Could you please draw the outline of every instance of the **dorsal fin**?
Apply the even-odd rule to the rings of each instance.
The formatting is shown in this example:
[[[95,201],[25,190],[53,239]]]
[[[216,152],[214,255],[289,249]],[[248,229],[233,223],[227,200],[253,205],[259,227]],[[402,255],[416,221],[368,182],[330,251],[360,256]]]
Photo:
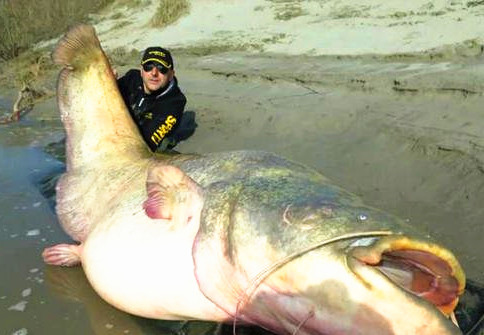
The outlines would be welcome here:
[[[198,184],[176,166],[158,164],[149,169],[146,183],[148,198],[143,204],[146,214],[153,219],[161,219],[170,220],[174,228],[181,228],[193,219],[198,219],[203,205],[203,198],[202,191]]]
[[[69,30],[59,42],[53,53],[54,62],[64,67],[58,79],[57,96],[61,117],[67,134],[66,149],[67,170],[87,164],[91,165],[102,162],[111,155],[116,156],[120,159],[137,159],[150,155],[150,151],[142,139],[137,128],[130,115],[119,92],[110,64],[102,49],[93,27],[88,25],[79,25]]]

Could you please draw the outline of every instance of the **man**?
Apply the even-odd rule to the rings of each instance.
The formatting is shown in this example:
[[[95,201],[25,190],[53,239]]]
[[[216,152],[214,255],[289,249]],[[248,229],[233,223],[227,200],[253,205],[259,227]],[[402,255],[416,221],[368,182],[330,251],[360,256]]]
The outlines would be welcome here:
[[[173,59],[169,51],[160,47],[148,47],[142,57],[140,70],[131,69],[122,77],[117,80],[119,89],[124,100],[145,141],[152,151],[162,151],[173,148],[178,141],[185,139],[194,132],[196,125],[193,115],[185,116],[184,109],[186,102],[186,98],[178,86],[178,82],[175,76]]]

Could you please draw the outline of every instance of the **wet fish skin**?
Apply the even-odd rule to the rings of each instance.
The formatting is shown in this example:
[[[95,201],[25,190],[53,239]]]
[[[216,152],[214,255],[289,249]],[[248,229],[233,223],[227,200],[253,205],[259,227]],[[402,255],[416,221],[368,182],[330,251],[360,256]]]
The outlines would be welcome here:
[[[59,78],[58,97],[62,120],[67,132],[66,171],[57,185],[57,213],[64,230],[81,244],[68,247],[60,245],[47,248],[42,255],[48,264],[61,265],[81,263],[89,281],[99,295],[117,308],[140,316],[164,319],[192,319],[252,323],[281,334],[461,334],[444,314],[452,310],[464,288],[465,276],[458,262],[450,251],[431,241],[397,218],[364,205],[358,197],[334,185],[317,171],[269,153],[245,151],[199,155],[152,155],[138,133],[119,94],[107,60],[92,27],[82,25],[74,28],[60,41],[54,53],[54,60],[64,66]],[[430,296],[425,300],[398,286],[379,270],[382,258],[389,258],[392,266],[402,266],[403,273],[424,278],[411,281],[418,293]],[[429,300],[437,300],[442,314]]]
[[[192,176],[197,180],[197,173],[206,176],[217,176],[218,180],[208,182],[204,189],[204,207],[202,212],[200,229],[194,247],[196,271],[202,291],[231,315],[236,315],[244,321],[258,323],[273,319],[267,328],[283,334],[307,318],[299,332],[316,334],[323,329],[329,334],[347,333],[362,334],[374,333],[391,334],[396,323],[401,329],[394,334],[419,333],[415,328],[405,329],[410,312],[402,313],[410,305],[417,323],[418,315],[424,316],[419,323],[429,324],[433,318],[445,326],[436,326],[430,333],[460,333],[441,315],[433,315],[433,307],[391,287],[379,274],[369,273],[384,288],[380,291],[365,286],[374,284],[362,281],[358,276],[359,270],[352,270],[351,245],[358,237],[329,244],[292,258],[301,251],[326,241],[355,233],[392,232],[402,239],[404,233],[418,237],[417,231],[402,220],[376,209],[363,205],[359,198],[330,183],[324,176],[309,168],[268,153],[258,152],[217,153],[214,158],[207,157],[208,162],[191,164],[203,166],[198,172],[194,168]],[[371,323],[367,325],[353,321],[371,313],[379,325]],[[389,317],[391,306],[398,306],[398,314]],[[361,295],[360,301],[349,301],[351,294]],[[285,318],[294,319],[290,325],[279,322]],[[181,165],[182,171],[192,172],[188,164]],[[420,240],[433,248],[433,244],[420,236]],[[387,295],[380,303],[375,297]],[[281,266],[265,272],[279,262]],[[379,310],[371,307],[381,303]],[[284,311],[277,310],[282,306],[287,306]],[[290,305],[300,308],[291,310]]]

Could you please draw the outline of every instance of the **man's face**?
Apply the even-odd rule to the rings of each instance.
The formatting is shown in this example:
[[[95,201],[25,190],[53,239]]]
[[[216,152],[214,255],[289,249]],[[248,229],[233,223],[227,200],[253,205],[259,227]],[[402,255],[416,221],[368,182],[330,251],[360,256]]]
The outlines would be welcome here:
[[[162,69],[157,67],[157,63],[151,62],[141,66],[141,75],[144,87],[145,93],[150,94],[155,91],[161,88],[166,86],[173,77],[174,73],[175,72],[171,69],[164,74]]]

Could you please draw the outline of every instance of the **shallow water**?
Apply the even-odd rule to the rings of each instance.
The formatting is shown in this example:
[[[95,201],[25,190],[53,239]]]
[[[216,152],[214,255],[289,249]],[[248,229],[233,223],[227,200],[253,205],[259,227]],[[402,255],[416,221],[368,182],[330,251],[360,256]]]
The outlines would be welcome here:
[[[0,326],[2,334],[11,334],[22,329],[30,331],[45,328],[46,333],[60,332],[63,327],[70,329],[71,314],[76,315],[78,307],[54,301],[52,294],[46,285],[46,269],[41,259],[40,254],[46,244],[64,240],[66,237],[59,228],[56,218],[45,199],[39,192],[34,184],[44,173],[60,168],[61,164],[45,154],[37,148],[29,147],[0,147],[0,187],[2,194],[0,201],[1,212],[0,217],[0,267],[5,270],[1,271],[0,290]],[[53,315],[57,316],[51,322],[47,323],[48,317]]]

